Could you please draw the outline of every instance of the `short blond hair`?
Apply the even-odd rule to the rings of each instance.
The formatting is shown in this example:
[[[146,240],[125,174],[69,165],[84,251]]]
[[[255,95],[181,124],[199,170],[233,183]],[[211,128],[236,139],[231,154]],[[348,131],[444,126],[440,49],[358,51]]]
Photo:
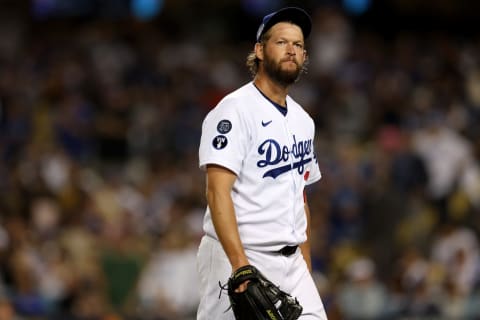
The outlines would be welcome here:
[[[253,50],[247,55],[246,64],[246,65],[249,70],[252,77],[255,77],[258,71],[260,61],[256,55],[255,50]],[[264,47],[267,40],[271,37],[271,33],[269,29],[265,34],[262,35],[258,42],[260,44]]]

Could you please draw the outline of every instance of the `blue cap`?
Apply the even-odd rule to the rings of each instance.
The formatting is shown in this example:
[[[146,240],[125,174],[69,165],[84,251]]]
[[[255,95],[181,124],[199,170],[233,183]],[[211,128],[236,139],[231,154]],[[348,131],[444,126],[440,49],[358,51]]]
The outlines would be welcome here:
[[[259,27],[256,36],[256,41],[259,42],[262,35],[268,31],[271,27],[277,23],[282,22],[290,22],[300,27],[303,33],[304,39],[308,38],[311,31],[312,26],[311,19],[308,13],[304,10],[300,8],[296,7],[287,7],[274,12],[269,14],[264,17],[262,23]]]

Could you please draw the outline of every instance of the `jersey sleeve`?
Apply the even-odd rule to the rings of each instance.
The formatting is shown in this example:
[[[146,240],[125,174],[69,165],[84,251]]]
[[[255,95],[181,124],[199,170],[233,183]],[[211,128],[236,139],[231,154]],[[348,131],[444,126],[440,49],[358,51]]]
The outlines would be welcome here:
[[[319,166],[318,161],[315,150],[314,143],[312,143],[312,152],[313,158],[311,162],[310,163],[309,170],[309,174],[305,182],[306,186],[314,183],[320,180],[322,175]],[[313,134],[313,137],[312,141],[315,141],[315,134]],[[312,123],[313,125],[313,121],[312,119]],[[314,124],[313,127],[314,129]]]
[[[202,131],[199,150],[199,167],[204,170],[208,164],[214,164],[222,166],[230,170],[238,175],[241,169],[246,150],[246,140],[247,130],[239,110],[232,104],[228,102],[222,102],[208,114],[204,120],[202,126]]]
[[[305,182],[306,185],[309,185],[314,183],[320,180],[321,178],[321,172],[319,168],[318,162],[315,153],[314,156],[312,163],[311,161],[310,169],[310,173],[308,177]]]

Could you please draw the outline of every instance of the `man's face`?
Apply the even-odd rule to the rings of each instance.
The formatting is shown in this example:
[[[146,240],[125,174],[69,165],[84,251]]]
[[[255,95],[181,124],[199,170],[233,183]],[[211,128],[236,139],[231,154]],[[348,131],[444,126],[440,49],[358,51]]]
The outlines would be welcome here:
[[[263,52],[263,64],[265,73],[273,80],[283,85],[287,86],[292,84],[297,81],[301,72],[306,56],[302,31],[298,26],[290,23],[282,22],[273,26],[269,31],[271,35],[265,44]]]

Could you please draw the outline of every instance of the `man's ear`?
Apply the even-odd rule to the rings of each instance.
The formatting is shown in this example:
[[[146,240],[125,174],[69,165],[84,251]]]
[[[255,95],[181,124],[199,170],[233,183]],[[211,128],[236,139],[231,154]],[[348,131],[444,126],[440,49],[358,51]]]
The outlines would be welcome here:
[[[256,56],[259,60],[263,60],[264,55],[263,51],[264,49],[264,45],[261,43],[257,42],[255,45],[254,49]]]

